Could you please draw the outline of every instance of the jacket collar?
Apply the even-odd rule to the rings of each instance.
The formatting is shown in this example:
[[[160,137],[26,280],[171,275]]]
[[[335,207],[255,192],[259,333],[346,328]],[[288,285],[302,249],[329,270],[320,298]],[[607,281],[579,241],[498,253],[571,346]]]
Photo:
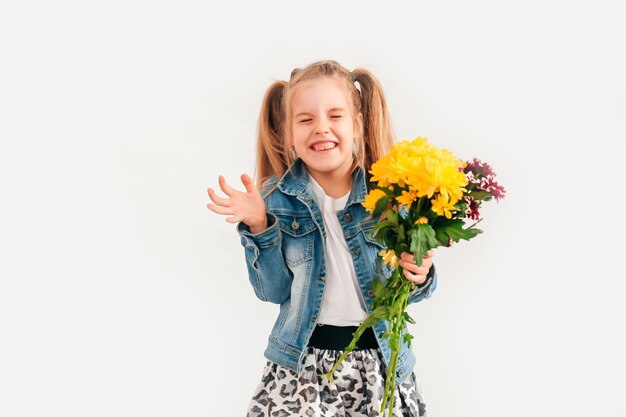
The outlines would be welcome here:
[[[281,192],[291,195],[295,195],[299,196],[308,192],[309,180],[309,174],[304,163],[299,157],[286,172],[278,182],[277,187]],[[367,179],[368,175],[365,175],[365,170],[359,165],[352,174],[352,190],[345,206],[355,203],[360,203],[365,201],[365,197],[368,192],[367,183]]]

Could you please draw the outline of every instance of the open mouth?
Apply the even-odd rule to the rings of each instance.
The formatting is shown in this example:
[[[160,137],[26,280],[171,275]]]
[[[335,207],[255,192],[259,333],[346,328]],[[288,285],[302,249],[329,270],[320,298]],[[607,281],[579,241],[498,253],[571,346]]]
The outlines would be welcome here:
[[[311,149],[318,152],[327,152],[337,147],[337,143],[330,141],[328,142],[323,142],[317,143],[311,146],[310,149]]]

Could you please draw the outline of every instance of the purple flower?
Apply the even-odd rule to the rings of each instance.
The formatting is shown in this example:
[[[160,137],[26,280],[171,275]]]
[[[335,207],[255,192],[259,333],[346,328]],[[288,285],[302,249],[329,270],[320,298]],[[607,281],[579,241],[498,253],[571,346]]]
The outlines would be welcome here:
[[[472,197],[471,196],[467,196],[463,198],[466,201],[467,205],[465,212],[466,216],[467,217],[474,220],[478,220],[480,217],[479,209],[480,205],[480,202],[476,200]]]
[[[465,168],[465,172],[473,172],[475,176],[482,177],[491,175],[495,177],[495,171],[494,173],[489,163],[483,162],[476,158],[473,158],[472,161],[467,162],[467,166]]]
[[[474,158],[470,161],[468,161],[464,170],[467,179],[470,185],[474,185],[470,189],[474,189],[487,192],[498,201],[505,196],[506,191],[502,186],[498,184],[495,178],[496,174],[488,163],[483,162],[476,158]]]
[[[499,199],[504,198],[506,192],[503,186],[499,185],[495,179],[496,178],[492,175],[480,179],[482,180],[478,188],[487,192],[499,201]]]

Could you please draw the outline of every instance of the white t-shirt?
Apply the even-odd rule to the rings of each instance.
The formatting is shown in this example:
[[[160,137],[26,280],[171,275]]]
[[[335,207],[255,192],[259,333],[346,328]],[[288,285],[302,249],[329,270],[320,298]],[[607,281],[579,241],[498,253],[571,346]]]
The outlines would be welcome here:
[[[351,192],[337,199],[326,195],[323,188],[309,175],[315,197],[322,214],[326,237],[325,241],[326,251],[326,286],[322,302],[318,323],[339,326],[359,326],[367,316],[366,310],[362,300],[351,254],[348,247],[337,215],[337,211],[343,210]]]

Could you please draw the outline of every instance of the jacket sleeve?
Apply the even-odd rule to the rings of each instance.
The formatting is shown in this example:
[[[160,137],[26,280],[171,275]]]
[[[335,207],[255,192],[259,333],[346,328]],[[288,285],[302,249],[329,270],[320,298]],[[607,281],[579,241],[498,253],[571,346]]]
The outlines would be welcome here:
[[[437,286],[437,274],[434,262],[427,275],[427,279],[425,283],[417,287],[410,296],[408,302],[409,304],[418,302],[431,297],[432,293],[433,293]]]
[[[242,222],[237,223],[237,230],[241,238],[241,243],[244,247],[249,280],[259,300],[280,304],[290,296],[292,279],[291,271],[287,268],[281,247],[282,235],[276,215],[267,211],[267,218],[268,228],[256,234],[252,234],[248,225]]]

